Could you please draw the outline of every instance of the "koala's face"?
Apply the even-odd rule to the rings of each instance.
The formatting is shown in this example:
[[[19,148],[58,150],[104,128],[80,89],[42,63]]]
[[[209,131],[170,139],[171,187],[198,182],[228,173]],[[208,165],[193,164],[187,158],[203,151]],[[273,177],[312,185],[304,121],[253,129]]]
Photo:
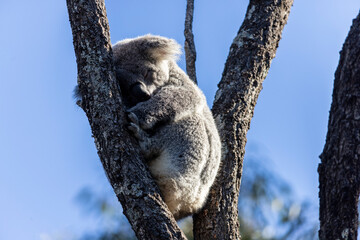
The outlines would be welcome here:
[[[141,61],[135,64],[120,64],[116,65],[116,76],[119,83],[125,103],[129,107],[131,107],[137,104],[137,103],[145,101],[151,98],[151,96],[157,89],[166,84],[168,80],[169,76],[169,70],[167,61],[164,60],[159,63],[141,62]]]
[[[162,37],[149,35],[144,36],[132,39],[126,39],[119,42],[113,46],[114,62],[118,81],[120,85],[124,101],[127,106],[131,107],[140,102],[148,100],[159,88],[167,83],[169,79],[169,62],[176,60],[177,55],[180,54],[180,46],[173,40]]]

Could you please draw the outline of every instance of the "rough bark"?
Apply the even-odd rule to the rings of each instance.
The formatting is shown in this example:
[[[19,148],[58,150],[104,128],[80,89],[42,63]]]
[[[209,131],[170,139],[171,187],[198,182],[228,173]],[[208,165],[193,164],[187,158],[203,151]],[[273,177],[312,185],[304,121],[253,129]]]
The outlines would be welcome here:
[[[185,26],[184,31],[185,41],[184,45],[186,61],[186,70],[191,80],[193,80],[197,85],[196,70],[195,64],[196,58],[196,52],[194,38],[192,27],[194,8],[194,0],[187,0],[186,14],[185,19]]]
[[[222,78],[219,84],[213,107],[213,113],[217,123],[222,141],[222,164],[216,182],[212,188],[206,205],[200,213],[194,216],[194,233],[195,239],[240,239],[238,216],[238,200],[247,133],[258,96],[262,88],[262,84],[269,70],[271,61],[274,57],[281,37],[282,31],[287,21],[293,0],[250,0],[245,19],[230,48],[230,52],[226,62]]]
[[[87,116],[91,127],[98,153],[106,173],[115,192],[124,209],[124,213],[131,224],[134,231],[139,239],[186,239],[162,200],[157,186],[153,181],[141,158],[137,144],[127,131],[124,124],[125,118],[119,90],[116,81],[113,66],[109,29],[104,2],[103,0],[67,0],[69,15],[73,36],[78,68],[78,85],[83,97],[81,105]]]
[[[353,23],[340,55],[340,59],[338,67],[335,74],[334,86],[325,147],[320,157],[321,161],[318,168],[320,187],[319,195],[320,199],[320,227],[319,236],[320,240],[338,239],[345,240],[357,240],[358,218],[358,202],[360,190],[360,56],[360,13]]]

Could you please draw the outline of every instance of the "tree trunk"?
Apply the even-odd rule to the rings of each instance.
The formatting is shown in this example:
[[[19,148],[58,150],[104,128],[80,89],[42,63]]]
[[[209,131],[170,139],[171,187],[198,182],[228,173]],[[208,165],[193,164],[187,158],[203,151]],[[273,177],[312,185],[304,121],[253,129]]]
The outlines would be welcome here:
[[[320,187],[319,195],[320,199],[320,227],[319,236],[320,240],[340,239],[343,240],[357,240],[358,218],[358,203],[360,187],[360,77],[360,13],[353,23],[340,55],[340,59],[338,67],[335,74],[333,96],[328,125],[328,130],[325,147],[320,157],[321,161],[318,168]]]
[[[201,212],[194,216],[194,238],[206,240],[213,239],[240,239],[238,216],[238,200],[247,133],[258,96],[262,88],[262,83],[266,76],[270,67],[271,60],[274,58],[282,32],[287,20],[293,0],[250,0],[245,19],[231,46],[230,51],[214,102],[213,113],[217,123],[222,141],[222,164],[216,182],[212,188],[206,205]]]
[[[125,117],[118,87],[116,81],[113,64],[108,22],[105,7],[103,0],[67,0],[68,9],[73,36],[78,68],[78,85],[83,97],[81,105],[87,116],[91,127],[100,159],[116,195],[123,206],[124,212],[139,239],[186,239],[178,227],[173,217],[162,200],[157,186],[152,179],[140,156],[138,146],[134,138],[130,136],[125,127]]]

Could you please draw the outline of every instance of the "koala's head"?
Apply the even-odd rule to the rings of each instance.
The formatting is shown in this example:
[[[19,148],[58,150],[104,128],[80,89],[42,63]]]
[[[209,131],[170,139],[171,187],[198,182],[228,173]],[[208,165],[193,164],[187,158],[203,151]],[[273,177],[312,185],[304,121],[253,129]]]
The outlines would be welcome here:
[[[113,45],[113,50],[114,62],[116,70],[117,79],[120,85],[125,104],[129,107],[133,106],[140,102],[148,100],[154,92],[154,91],[168,82],[169,78],[169,63],[175,61],[180,53],[180,46],[175,40],[153,35],[146,35],[139,37],[120,41]]]

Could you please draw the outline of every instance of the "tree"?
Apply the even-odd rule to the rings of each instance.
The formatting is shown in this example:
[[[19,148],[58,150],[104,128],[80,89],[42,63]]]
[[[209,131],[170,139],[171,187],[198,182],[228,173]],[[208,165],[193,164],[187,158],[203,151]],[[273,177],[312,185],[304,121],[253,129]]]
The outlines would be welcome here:
[[[67,1],[74,40],[74,45],[78,67],[78,86],[83,95],[83,99],[80,105],[88,117],[99,155],[103,166],[116,195],[123,206],[124,211],[139,239],[185,239],[183,235],[160,196],[158,188],[144,165],[135,142],[126,130],[124,124],[125,115],[114,73],[108,23],[105,10],[104,1],[72,1]]]
[[[320,196],[320,229],[319,234],[320,240],[331,239],[339,239],[356,240],[358,227],[358,204],[360,189],[360,163],[359,156],[360,136],[359,132],[360,126],[360,34],[360,14],[355,19],[341,51],[339,64],[335,74],[334,86],[328,126],[328,131],[323,152],[320,157],[321,161],[318,168],[320,186],[319,198]]]
[[[123,206],[124,212],[139,239],[181,239],[185,238],[162,200],[158,189],[144,165],[136,143],[126,130],[124,124],[124,110],[115,77],[113,65],[108,23],[103,0],[91,0],[87,1],[73,0],[67,0],[69,14],[73,35],[78,68],[78,84],[83,96],[83,101],[79,104],[85,112],[88,117],[98,152],[106,173],[117,197]],[[222,159],[222,167],[219,172],[216,182],[212,188],[207,204],[202,211],[194,216],[194,234],[196,239],[240,239],[237,207],[245,148],[247,132],[249,128],[255,105],[272,60],[275,56],[283,28],[287,20],[293,0],[250,0],[245,19],[231,46],[230,51],[214,102],[213,113],[217,122],[222,141],[223,154]]]

